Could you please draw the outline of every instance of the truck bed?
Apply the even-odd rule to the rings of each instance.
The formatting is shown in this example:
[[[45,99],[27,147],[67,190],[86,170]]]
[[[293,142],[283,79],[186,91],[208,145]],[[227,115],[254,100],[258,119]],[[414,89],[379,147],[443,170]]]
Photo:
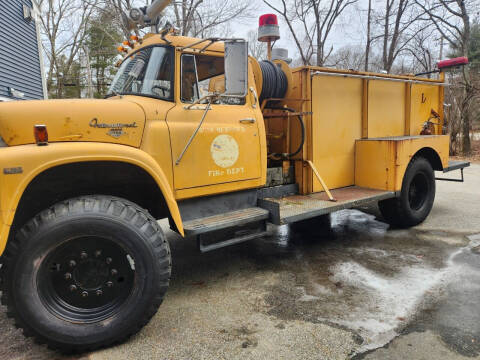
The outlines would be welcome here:
[[[292,195],[280,198],[269,198],[259,199],[259,206],[269,211],[270,215],[269,221],[277,225],[286,224],[326,214],[336,211],[362,205],[367,203],[391,198],[396,196],[395,192],[371,189],[354,186],[350,186],[333,190],[331,192],[333,196],[337,201],[335,202],[329,201],[325,192],[309,194],[310,195]]]

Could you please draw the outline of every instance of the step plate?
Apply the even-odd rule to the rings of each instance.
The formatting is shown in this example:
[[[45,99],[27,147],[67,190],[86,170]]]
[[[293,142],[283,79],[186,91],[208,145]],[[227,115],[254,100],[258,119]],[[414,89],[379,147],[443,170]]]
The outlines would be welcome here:
[[[186,235],[195,235],[227,228],[234,226],[238,226],[257,221],[265,220],[269,218],[269,214],[268,210],[258,207],[250,208],[234,211],[212,216],[197,219],[184,222],[184,228]]]
[[[270,211],[271,215],[270,220],[272,223],[277,225],[286,224],[315,217],[337,211],[362,205],[367,203],[395,197],[395,192],[376,190],[352,186],[333,190],[331,192],[333,196],[337,201],[335,202],[329,201],[327,196],[324,192],[305,195],[294,195],[281,198],[268,198],[259,200],[259,206]]]

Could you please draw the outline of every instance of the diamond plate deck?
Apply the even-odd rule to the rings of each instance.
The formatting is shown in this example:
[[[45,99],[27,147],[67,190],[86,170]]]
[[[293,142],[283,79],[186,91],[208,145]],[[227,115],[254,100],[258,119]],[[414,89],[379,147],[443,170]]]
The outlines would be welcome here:
[[[363,188],[354,186],[331,190],[333,197],[338,200],[334,202],[329,201],[327,196],[324,192],[306,195],[294,195],[281,198],[268,198],[259,200],[259,206],[269,210],[271,215],[269,221],[277,225],[286,224],[302,220],[361,205],[371,202],[382,200],[395,197],[395,192]]]
[[[266,220],[269,216],[269,212],[263,208],[257,207],[254,207],[245,209],[229,212],[218,215],[201,218],[184,222],[184,228],[186,235],[195,235],[204,233],[228,228],[234,226],[238,226],[257,221]]]

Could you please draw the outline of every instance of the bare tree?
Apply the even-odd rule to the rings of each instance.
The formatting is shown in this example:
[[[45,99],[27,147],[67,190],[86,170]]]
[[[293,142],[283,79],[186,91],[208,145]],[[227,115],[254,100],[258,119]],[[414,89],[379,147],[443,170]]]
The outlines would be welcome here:
[[[344,46],[333,53],[330,58],[328,66],[344,69],[360,70],[364,66],[365,62],[365,54],[361,46]]]
[[[383,69],[390,73],[397,57],[403,52],[410,42],[416,35],[422,29],[418,28],[413,29],[413,25],[417,23],[419,18],[411,0],[385,0],[385,11],[379,17],[378,21],[382,28],[381,34],[375,38],[382,39],[382,55]]]
[[[367,34],[365,50],[365,59],[364,70],[367,71],[369,70],[369,64],[370,48],[372,43],[371,30],[372,10],[372,0],[368,0],[367,22]]]
[[[405,48],[405,52],[409,54],[412,58],[412,62],[411,71],[415,73],[428,72],[432,70],[434,66],[434,62],[435,58],[433,46],[435,38],[438,33],[435,28],[422,28],[420,31],[416,32],[414,37],[409,42]],[[430,77],[431,73],[426,75]]]
[[[246,0],[179,0],[172,1],[172,5],[165,10],[165,15],[175,27],[179,29],[182,36],[205,37],[213,34],[218,35],[218,32],[224,30],[220,27],[225,27],[232,19],[239,20],[244,19],[250,16],[251,3]],[[122,14],[133,7],[147,6],[152,1],[146,0],[103,0],[108,7],[113,9],[117,14],[117,18],[126,36],[131,32],[121,23]]]
[[[47,82],[50,92],[53,88],[55,97],[62,97],[64,87],[66,79],[71,72],[78,55],[82,48],[86,35],[86,30],[88,21],[95,7],[98,3],[98,0],[38,0],[39,6],[42,10],[41,22],[45,43],[44,47],[49,65],[47,76]],[[53,83],[55,78],[56,84]]]
[[[286,23],[294,40],[304,65],[311,64],[313,57],[317,66],[322,66],[333,51],[333,47],[326,48],[327,40],[335,24],[345,9],[357,2],[357,0],[292,0],[287,3],[287,0],[281,0],[281,6],[275,6],[272,0],[263,0],[265,4],[282,16]]]
[[[267,54],[267,51],[266,44],[258,41],[258,34],[256,30],[251,30],[247,33],[247,37],[249,52],[250,55],[259,60],[266,58]]]
[[[173,2],[173,13],[171,16],[173,24],[180,29],[181,36],[206,37],[213,35],[217,36],[220,28],[226,25],[232,20],[239,21],[247,18],[251,15],[250,11],[252,7],[251,2],[246,0],[181,0]]]
[[[443,38],[449,43],[451,47],[459,50],[461,55],[468,56],[470,45],[471,28],[470,19],[470,14],[473,9],[478,8],[478,0],[469,0],[415,0],[415,2],[423,12],[424,20],[434,25]],[[471,103],[475,95],[475,89],[467,66],[463,66],[463,94],[462,99],[458,101],[461,117],[462,152],[466,155],[471,153],[470,130],[471,125],[470,122]]]

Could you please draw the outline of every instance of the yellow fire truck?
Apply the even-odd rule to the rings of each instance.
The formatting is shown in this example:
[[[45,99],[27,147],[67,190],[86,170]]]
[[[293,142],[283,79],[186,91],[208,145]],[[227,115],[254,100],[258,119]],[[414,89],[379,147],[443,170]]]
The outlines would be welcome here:
[[[463,170],[469,163],[449,161],[449,135],[443,135],[444,68],[465,64],[466,58],[439,63],[440,79],[382,74],[306,66],[291,69],[288,59],[274,56],[262,62],[247,56],[247,43],[239,39],[194,39],[180,36],[168,25],[141,38],[133,36],[121,50],[126,52],[106,99],[36,101],[0,103],[0,237],[2,302],[25,334],[62,351],[84,351],[121,342],[143,327],[158,309],[168,288],[171,270],[171,256],[167,240],[156,220],[168,217],[172,229],[185,238],[196,240],[202,252],[264,236],[267,223],[292,225],[313,230],[326,225],[331,212],[376,201],[386,221],[396,227],[409,227],[421,223],[428,215],[435,199],[435,171]],[[133,9],[123,19],[132,29],[147,26],[157,27],[155,20],[169,1],[157,0],[147,9]],[[259,40],[270,42],[279,37],[275,15],[265,15],[260,20]]]

